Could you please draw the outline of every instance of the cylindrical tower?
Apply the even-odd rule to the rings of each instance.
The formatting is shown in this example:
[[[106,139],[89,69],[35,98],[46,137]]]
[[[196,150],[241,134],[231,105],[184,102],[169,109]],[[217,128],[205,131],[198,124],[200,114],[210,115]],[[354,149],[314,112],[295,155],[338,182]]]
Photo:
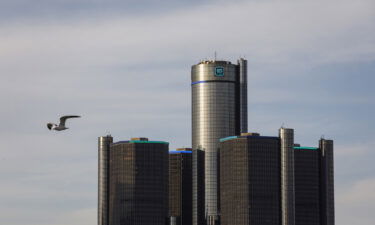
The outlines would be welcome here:
[[[241,58],[238,60],[239,74],[239,82],[240,87],[239,91],[240,103],[240,133],[247,133],[248,131],[248,111],[247,106],[248,108],[247,97],[247,60]]]
[[[334,195],[334,161],[333,144],[333,140],[329,140],[321,139],[319,142],[319,146],[321,150],[321,154],[320,158],[321,162],[321,169],[320,167],[321,175],[321,197],[320,201],[321,203],[321,225],[335,225],[335,218]]]
[[[103,136],[98,138],[98,225],[109,225],[109,162],[110,146],[113,142],[113,138],[109,135],[107,136]]]
[[[226,61],[203,61],[192,67],[192,146],[194,150],[199,149],[203,150],[205,154],[205,215],[206,223],[210,225],[218,224],[219,220],[219,212],[218,208],[219,204],[218,193],[218,155],[219,139],[222,138],[239,134],[239,97],[238,66]]]
[[[295,212],[294,205],[295,207],[294,194],[294,148],[293,150],[294,144],[294,130],[289,128],[280,128],[279,133],[280,140],[281,158],[281,213],[282,225],[295,225]]]

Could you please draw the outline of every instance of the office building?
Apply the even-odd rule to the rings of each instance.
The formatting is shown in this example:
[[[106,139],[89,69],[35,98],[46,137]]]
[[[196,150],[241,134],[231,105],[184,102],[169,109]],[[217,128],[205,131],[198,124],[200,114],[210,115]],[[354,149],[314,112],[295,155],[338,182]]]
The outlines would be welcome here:
[[[192,81],[192,146],[194,150],[199,149],[205,151],[205,166],[204,185],[205,191],[204,195],[205,201],[204,212],[206,224],[211,225],[220,224],[218,179],[219,175],[218,156],[219,139],[230,136],[238,135],[242,132],[247,132],[247,61],[240,58],[237,65],[227,61],[202,61],[196,65],[192,66],[192,71],[191,75]]]
[[[255,225],[334,225],[334,187],[333,140],[320,139],[319,148],[303,147],[294,143],[294,130],[289,128],[280,128],[278,137],[261,136],[256,133],[247,133],[247,60],[240,58],[235,65],[228,61],[214,60],[205,60],[191,67],[192,109],[192,149],[179,149],[168,153],[168,142],[150,141],[146,138],[139,138],[114,143],[111,136],[99,137],[98,146],[99,161],[98,182],[98,225],[186,225],[223,225],[240,224]]]
[[[295,167],[294,171],[295,177],[295,225],[334,225],[335,221],[334,214],[334,188],[333,141],[322,139],[319,142],[319,148],[313,147],[308,147],[294,146],[294,163]]]
[[[294,172],[295,176],[295,225],[320,225],[320,156],[320,152],[319,148],[309,147],[300,147],[294,146],[294,158],[295,168]]]
[[[170,225],[192,225],[192,153],[191,148],[181,148],[174,151],[169,151],[169,209]]]
[[[109,163],[110,145],[113,141],[113,138],[109,135],[107,136],[103,136],[98,138],[98,219],[98,225],[109,225]]]
[[[169,143],[160,141],[150,141],[146,138],[139,138],[128,141],[122,141],[111,144],[110,149],[109,178],[109,225],[165,225],[168,221],[168,149]]]
[[[193,149],[192,152],[192,174],[193,182],[192,180],[193,187],[192,185],[193,190],[192,203],[193,207],[192,208],[192,225],[204,225],[205,223],[205,210],[204,187],[204,171],[205,167],[204,156],[205,152],[201,150],[197,149]]]
[[[280,195],[281,191],[280,180],[280,153],[279,148],[281,140],[277,137],[260,136],[256,133],[248,133],[241,136],[228,137],[221,139],[220,148],[220,193],[221,225],[280,225],[281,218],[280,209]]]
[[[321,212],[321,225],[335,225],[335,218],[334,195],[334,160],[333,145],[333,141],[329,140],[321,139],[319,142],[319,146],[321,153]]]

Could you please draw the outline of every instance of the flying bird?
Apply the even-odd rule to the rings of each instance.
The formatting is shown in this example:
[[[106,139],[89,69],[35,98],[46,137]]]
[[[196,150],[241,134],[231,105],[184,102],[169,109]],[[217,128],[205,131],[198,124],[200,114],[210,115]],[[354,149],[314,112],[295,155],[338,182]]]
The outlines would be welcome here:
[[[65,126],[65,124],[66,120],[72,118],[80,118],[80,116],[74,115],[68,115],[60,117],[60,121],[59,125],[52,123],[47,123],[47,126],[49,130],[52,130],[61,131],[69,128]]]

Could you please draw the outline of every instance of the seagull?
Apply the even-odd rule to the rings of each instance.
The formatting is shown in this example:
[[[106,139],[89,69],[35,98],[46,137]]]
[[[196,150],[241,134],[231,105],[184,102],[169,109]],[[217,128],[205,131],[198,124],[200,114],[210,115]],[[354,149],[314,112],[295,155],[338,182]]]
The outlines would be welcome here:
[[[60,117],[60,123],[59,125],[52,123],[47,123],[47,126],[49,130],[52,130],[61,131],[69,128],[67,127],[65,127],[65,123],[67,119],[72,118],[80,118],[80,116],[76,115],[68,115]]]

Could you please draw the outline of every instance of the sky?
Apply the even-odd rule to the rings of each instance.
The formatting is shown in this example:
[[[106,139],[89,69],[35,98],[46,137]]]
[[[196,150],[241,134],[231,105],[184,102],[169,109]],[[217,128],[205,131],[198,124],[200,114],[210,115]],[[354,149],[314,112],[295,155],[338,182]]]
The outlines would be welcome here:
[[[375,1],[371,0],[254,0],[244,1],[148,0],[144,1],[110,0],[0,0],[0,224],[15,225],[91,225],[97,222],[97,137],[110,134],[118,141],[140,136],[170,142],[170,149],[191,146],[191,93],[190,78],[191,66],[203,59],[212,59],[217,51],[217,58],[234,62],[241,56],[248,60],[248,92],[249,130],[263,135],[276,136],[281,125],[295,129],[295,141],[304,146],[317,146],[319,138],[333,139],[335,143],[335,183],[336,225],[373,225],[375,221],[375,168],[373,147],[375,143],[375,34]],[[63,132],[50,132],[46,126],[46,122],[57,122],[59,117],[66,114],[79,114],[82,118],[69,120],[67,124],[70,129]]]

